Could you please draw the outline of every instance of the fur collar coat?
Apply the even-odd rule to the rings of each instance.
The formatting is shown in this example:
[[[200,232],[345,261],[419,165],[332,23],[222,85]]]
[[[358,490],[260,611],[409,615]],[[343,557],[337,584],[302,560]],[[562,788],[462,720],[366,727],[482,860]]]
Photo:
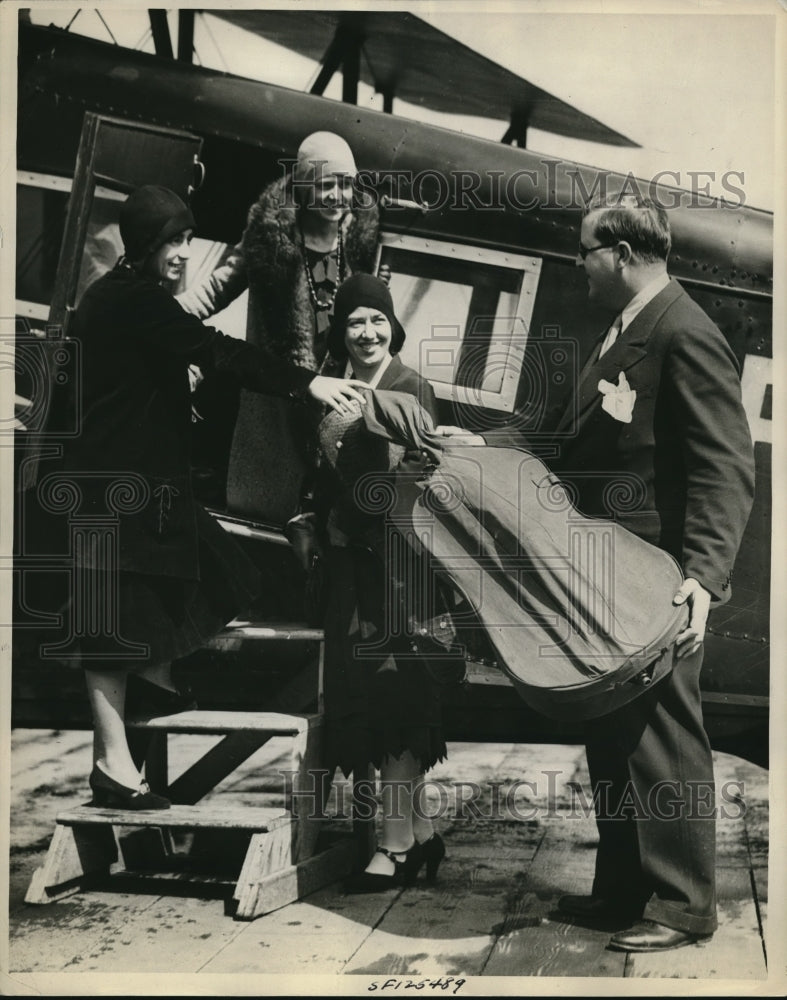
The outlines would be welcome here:
[[[250,210],[242,244],[249,289],[248,339],[282,358],[316,371],[322,360],[315,357],[314,344],[315,319],[305,272],[300,232],[289,186],[283,177],[267,186]],[[357,271],[371,272],[374,266],[379,236],[379,215],[377,207],[357,208],[345,219],[343,237],[347,275]]]

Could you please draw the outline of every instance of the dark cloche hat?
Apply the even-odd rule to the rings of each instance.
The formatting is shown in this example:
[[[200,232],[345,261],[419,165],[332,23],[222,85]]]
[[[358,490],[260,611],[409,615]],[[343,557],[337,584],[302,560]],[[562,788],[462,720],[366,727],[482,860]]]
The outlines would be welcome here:
[[[126,255],[131,260],[142,260],[172,237],[186,229],[195,228],[195,221],[190,208],[172,191],[164,187],[155,185],[146,185],[133,190],[120,209],[119,226]]]
[[[404,343],[406,334],[395,315],[392,297],[386,283],[377,277],[363,273],[356,273],[345,280],[336,293],[331,324],[327,337],[327,348],[332,357],[338,360],[345,360],[348,356],[344,340],[346,323],[349,316],[357,307],[375,308],[385,315],[390,324],[392,336],[389,350],[391,354],[399,353]]]

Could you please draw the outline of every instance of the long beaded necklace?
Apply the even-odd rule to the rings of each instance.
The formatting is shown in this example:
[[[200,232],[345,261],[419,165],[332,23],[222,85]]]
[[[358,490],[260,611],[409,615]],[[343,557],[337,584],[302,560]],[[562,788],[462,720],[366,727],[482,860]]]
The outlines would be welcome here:
[[[344,261],[342,225],[338,229],[338,235],[336,251],[337,271],[337,281],[333,291],[326,300],[321,299],[315,284],[308,258],[304,235],[301,229],[301,237],[304,267],[311,299],[315,310],[330,310],[333,305],[338,288],[344,278]],[[330,255],[330,251],[323,258],[325,262]]]

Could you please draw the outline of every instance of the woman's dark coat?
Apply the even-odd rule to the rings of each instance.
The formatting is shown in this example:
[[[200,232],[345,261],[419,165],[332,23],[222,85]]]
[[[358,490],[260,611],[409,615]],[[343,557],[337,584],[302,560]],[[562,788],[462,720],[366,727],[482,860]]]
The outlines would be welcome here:
[[[118,516],[119,570],[184,579],[199,579],[197,508],[192,492],[189,448],[192,407],[187,365],[197,364],[205,376],[220,372],[231,373],[244,388],[302,400],[315,373],[295,367],[238,339],[225,336],[184,311],[168,291],[153,281],[122,267],[107,273],[87,290],[75,315],[71,335],[79,343],[81,371],[80,405],[80,434],[66,443],[59,477],[70,476],[84,495],[80,516]],[[91,554],[81,554],[82,563],[90,566]]]

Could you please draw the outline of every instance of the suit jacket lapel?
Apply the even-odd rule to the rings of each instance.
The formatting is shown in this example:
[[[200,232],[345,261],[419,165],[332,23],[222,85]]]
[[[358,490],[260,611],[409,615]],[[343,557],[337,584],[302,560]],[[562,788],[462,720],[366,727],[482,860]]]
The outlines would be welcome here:
[[[679,284],[673,280],[650,301],[635,317],[627,328],[601,358],[591,362],[582,370],[574,396],[569,402],[556,427],[557,433],[573,426],[577,431],[602,401],[602,396],[597,387],[601,378],[616,384],[620,371],[626,372],[646,355],[646,344],[664,311],[683,292]]]

